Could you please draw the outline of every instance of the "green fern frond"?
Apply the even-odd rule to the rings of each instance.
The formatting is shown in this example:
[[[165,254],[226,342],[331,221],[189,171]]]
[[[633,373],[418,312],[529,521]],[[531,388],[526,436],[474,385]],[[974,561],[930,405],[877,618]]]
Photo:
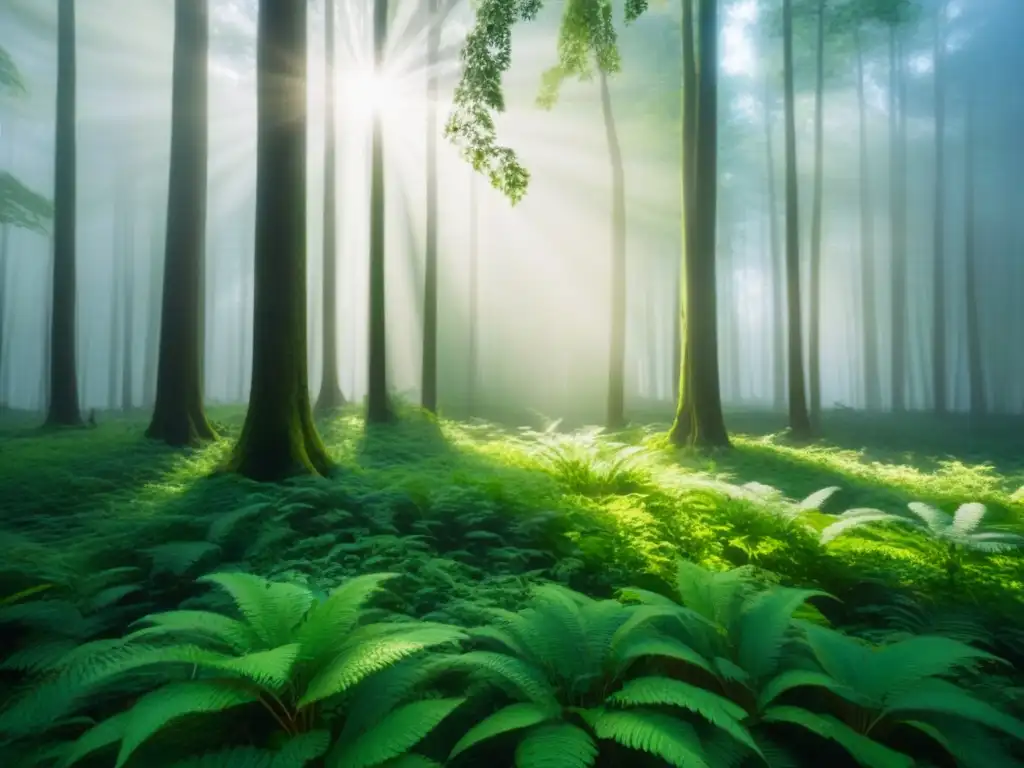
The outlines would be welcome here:
[[[793,627],[793,613],[812,597],[831,597],[821,590],[807,590],[783,587],[774,587],[752,598],[744,608],[736,628],[738,635],[737,662],[755,681],[769,677],[776,671],[787,639]]]
[[[818,541],[823,545],[829,544],[839,536],[866,525],[876,523],[886,523],[908,525],[915,525],[919,522],[904,515],[885,512],[879,509],[867,508],[856,508],[845,511],[837,516],[838,520],[822,530]]]
[[[763,711],[777,699],[784,694],[794,689],[802,687],[815,687],[830,691],[848,701],[867,707],[872,706],[872,701],[863,696],[853,689],[827,674],[815,670],[791,669],[782,672],[762,687],[758,695],[757,706],[758,711]]]
[[[411,624],[402,626],[401,632],[361,642],[350,642],[335,658],[318,670],[306,687],[298,705],[304,707],[348,690],[365,678],[406,658],[429,648],[465,639],[465,634],[458,628],[439,625],[424,627]]]
[[[560,706],[556,698],[556,691],[541,671],[519,659],[498,653],[485,651],[473,651],[461,655],[454,660],[453,665],[473,671],[498,684],[502,687],[523,698],[538,704],[554,707]]]
[[[509,705],[495,712],[469,729],[450,751],[449,760],[453,759],[473,746],[502,734],[533,727],[560,717],[561,708],[532,702],[523,702]]]
[[[175,541],[163,543],[147,549],[143,552],[149,555],[152,561],[152,571],[154,575],[165,573],[179,576],[185,573],[204,558],[212,555],[220,551],[219,545],[208,541]]]
[[[378,768],[444,768],[441,763],[421,755],[414,753],[408,753],[381,764]]]
[[[981,524],[987,513],[987,509],[985,505],[977,502],[961,504],[954,514],[951,525],[951,529],[954,534],[963,537],[974,533]]]
[[[659,658],[670,659],[687,663],[704,670],[713,675],[715,671],[706,659],[690,646],[678,639],[664,636],[652,635],[648,636],[637,636],[621,644],[617,650],[615,660],[615,676],[622,676],[634,662],[642,658]]]
[[[363,733],[350,743],[340,742],[327,761],[327,768],[372,768],[409,751],[440,724],[448,716],[466,701],[463,697],[462,698],[430,699],[405,704],[384,717],[371,729]]]
[[[645,705],[665,705],[679,707],[698,714],[705,720],[725,732],[755,753],[760,755],[760,750],[749,731],[740,723],[747,718],[747,711],[731,701],[707,690],[684,682],[668,678],[651,676],[637,678],[627,682],[620,691],[610,696],[606,701],[610,703],[630,706]]]
[[[705,760],[705,752],[696,731],[688,724],[679,719],[660,712],[640,709],[623,710],[598,710],[592,718],[592,727],[597,738],[612,740],[628,748],[640,750],[659,757],[677,768],[712,768]]]
[[[808,496],[796,505],[797,509],[802,512],[820,510],[831,498],[835,494],[841,490],[838,486],[831,486],[816,491]]]
[[[249,573],[233,572],[208,574],[199,578],[198,582],[218,585],[230,595],[237,608],[259,638],[269,647],[276,647],[294,641],[294,631],[313,603],[313,594],[307,589],[295,584],[271,581]]]
[[[223,646],[237,653],[243,653],[254,649],[260,644],[260,639],[250,625],[242,621],[210,611],[175,610],[150,614],[138,620],[136,624],[146,624],[151,625],[130,633],[124,638],[125,642],[163,637],[191,639],[200,641],[207,640]]]
[[[86,731],[66,748],[59,763],[61,768],[67,768],[95,752],[118,743],[123,737],[131,717],[130,711],[124,711],[110,717],[98,723]]]
[[[920,683],[914,688],[894,696],[887,702],[886,715],[916,716],[920,718],[929,714],[937,714],[949,716],[958,720],[972,722],[1003,733],[1024,742],[1024,723],[999,711],[987,703],[972,696],[966,691],[953,683],[939,679],[930,679]]]
[[[590,768],[596,761],[598,754],[598,746],[587,732],[577,726],[567,723],[559,723],[544,725],[531,729],[518,744],[515,753],[515,768]]]
[[[857,732],[832,716],[813,713],[803,708],[790,706],[780,706],[768,709],[762,716],[762,721],[768,723],[784,723],[802,728],[839,744],[864,768],[914,768],[914,761],[905,755],[887,747]]]
[[[919,636],[879,647],[872,656],[872,663],[868,668],[860,670],[864,688],[875,698],[885,698],[911,690],[925,679],[950,675],[960,670],[985,662],[1005,663],[998,657],[974,647],[949,638],[936,636]]]

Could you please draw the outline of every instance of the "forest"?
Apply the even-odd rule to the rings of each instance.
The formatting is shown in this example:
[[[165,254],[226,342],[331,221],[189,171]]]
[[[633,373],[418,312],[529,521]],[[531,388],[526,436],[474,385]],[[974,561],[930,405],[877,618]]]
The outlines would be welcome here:
[[[1015,768],[1024,761],[1024,348],[1005,337],[1024,326],[1024,146],[1017,132],[1024,123],[1024,2],[995,0],[2,0],[0,29],[0,767],[31,768]]]

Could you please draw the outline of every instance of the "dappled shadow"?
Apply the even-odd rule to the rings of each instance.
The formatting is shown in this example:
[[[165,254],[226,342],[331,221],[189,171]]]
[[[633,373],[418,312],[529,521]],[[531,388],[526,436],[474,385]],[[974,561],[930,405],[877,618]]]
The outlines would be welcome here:
[[[428,413],[417,409],[403,408],[396,413],[392,421],[381,424],[364,423],[355,453],[359,465],[376,467],[392,464],[408,464],[450,455],[452,449],[438,421]]]

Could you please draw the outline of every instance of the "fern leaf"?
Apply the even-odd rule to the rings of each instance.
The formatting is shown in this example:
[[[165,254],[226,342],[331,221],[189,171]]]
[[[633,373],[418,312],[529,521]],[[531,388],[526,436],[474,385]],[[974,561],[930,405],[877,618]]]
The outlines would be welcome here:
[[[797,505],[797,509],[801,511],[807,511],[820,510],[828,501],[832,496],[841,489],[837,486],[831,486],[816,491],[805,498]]]
[[[796,688],[803,687],[818,687],[832,692],[844,699],[869,708],[873,702],[827,674],[813,670],[791,669],[783,672],[773,678],[761,688],[757,702],[757,711],[763,711],[778,698],[784,694]]]
[[[429,699],[410,703],[398,708],[380,720],[378,724],[349,743],[340,742],[338,747],[327,761],[327,768],[372,768],[409,751],[456,709],[465,702],[466,698],[450,698],[446,699]]]
[[[841,535],[862,526],[875,523],[889,523],[909,525],[915,525],[916,521],[905,516],[886,512],[881,510],[865,508],[856,508],[844,512],[838,516],[839,519],[822,530],[819,539],[820,544],[827,545]]]
[[[555,690],[548,680],[538,669],[518,659],[502,654],[484,651],[466,652],[452,661],[455,667],[463,667],[482,674],[486,679],[497,683],[506,690],[510,689],[519,698],[523,698],[538,704],[554,706],[558,706]]]
[[[596,761],[598,754],[598,746],[587,732],[576,726],[568,723],[560,723],[541,726],[532,730],[518,743],[515,754],[515,768],[590,768]]]
[[[912,690],[925,679],[948,675],[960,669],[984,662],[1004,662],[996,656],[969,645],[946,637],[922,635],[879,647],[872,656],[872,664],[862,671],[861,679],[869,694],[879,699]]]
[[[170,768],[277,768],[274,762],[277,753],[270,750],[248,746],[232,747],[177,761],[172,764]]]
[[[239,653],[243,653],[255,649],[259,639],[251,627],[244,622],[211,611],[173,610],[148,615],[138,620],[136,624],[150,624],[124,637],[126,642],[146,638],[153,638],[162,636],[188,638],[195,640],[211,640]]]
[[[643,751],[660,758],[676,768],[711,768],[706,761],[703,748],[695,730],[684,721],[661,712],[638,709],[620,711],[599,710],[592,721],[595,734],[599,739],[609,739],[629,748]]]
[[[931,679],[919,684],[915,689],[904,692],[887,702],[886,715],[938,714],[950,716],[961,721],[970,721],[1004,733],[1024,742],[1024,723],[999,711],[989,704],[973,697],[967,691],[948,681],[937,679]]]
[[[479,743],[508,732],[526,729],[560,717],[560,708],[529,702],[509,705],[495,712],[469,729],[452,749],[448,759],[450,760]]]
[[[465,639],[465,635],[458,628],[441,626],[417,627],[414,623],[409,630],[401,633],[351,644],[313,676],[299,702],[300,708],[347,690],[365,678],[425,649]]]
[[[941,535],[951,526],[952,520],[949,515],[931,505],[921,502],[910,502],[907,506],[912,513],[926,526],[933,535]]]
[[[67,768],[93,753],[106,747],[114,745],[122,739],[131,716],[130,711],[123,711],[98,723],[86,731],[73,742],[63,754],[59,764],[63,768]]]
[[[270,508],[270,504],[263,502],[250,504],[226,513],[218,513],[208,528],[206,537],[210,542],[221,543],[232,534],[231,533],[237,524],[248,518],[257,516]]]
[[[271,768],[303,768],[308,763],[324,755],[327,751],[331,742],[331,732],[323,729],[305,732],[292,737],[284,743],[273,758]]]
[[[961,537],[969,535],[975,532],[984,519],[987,513],[987,509],[984,504],[975,502],[973,503],[966,503],[959,506],[955,513],[951,527],[951,532]]]
[[[782,587],[775,587],[753,598],[743,611],[738,626],[739,638],[736,661],[754,680],[759,680],[774,674],[782,655],[789,632],[793,625],[793,613],[812,597],[831,597],[821,590],[811,590]]]
[[[632,640],[624,643],[617,649],[616,660],[616,675],[624,673],[632,663],[641,658],[656,657],[671,659],[684,662],[704,670],[714,676],[715,672],[705,658],[688,645],[674,638],[658,636],[638,636]]]
[[[444,768],[442,764],[436,761],[421,755],[414,753],[408,753],[381,764],[378,768]]]
[[[848,726],[832,716],[816,714],[800,707],[781,706],[769,708],[762,716],[762,721],[768,723],[784,723],[803,728],[814,733],[823,738],[834,741],[841,746],[864,768],[913,768],[915,762],[905,755],[889,748],[853,730]]]
[[[249,692],[228,687],[215,681],[189,681],[168,684],[141,697],[130,711],[130,716],[125,726],[122,741],[115,768],[121,768],[142,743],[175,720],[190,714],[218,712],[255,701],[257,697]]]
[[[152,558],[152,569],[154,574],[169,573],[173,575],[180,576],[205,557],[220,551],[219,545],[206,541],[175,541],[162,544],[143,550]]]
[[[747,711],[729,700],[705,689],[680,681],[664,677],[638,677],[626,683],[620,691],[607,698],[606,702],[629,706],[646,705],[666,705],[679,707],[694,712],[713,725],[727,733],[755,753],[761,753],[749,731],[740,723],[747,718]]]
[[[234,572],[208,574],[199,578],[198,582],[218,585],[229,594],[238,609],[260,639],[270,648],[293,642],[294,631],[312,604],[313,597],[310,591],[298,585],[270,581],[250,573]]]
[[[296,639],[302,646],[304,659],[312,662],[314,666],[325,663],[336,648],[339,638],[344,638],[356,625],[366,604],[375,592],[379,590],[386,581],[395,578],[396,574],[378,573],[351,578],[341,584],[330,593],[324,601],[313,608],[299,628]]]

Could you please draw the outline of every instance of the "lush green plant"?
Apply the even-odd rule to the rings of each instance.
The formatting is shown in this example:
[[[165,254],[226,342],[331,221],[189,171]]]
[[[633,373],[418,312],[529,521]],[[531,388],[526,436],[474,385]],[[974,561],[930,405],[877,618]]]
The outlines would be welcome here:
[[[592,496],[629,493],[647,487],[652,479],[650,471],[644,464],[644,459],[649,459],[649,452],[643,447],[618,442],[605,438],[602,428],[595,427],[567,434],[557,432],[558,422],[555,422],[541,433],[526,431],[524,435],[527,440],[524,444],[529,454],[572,492]]]

